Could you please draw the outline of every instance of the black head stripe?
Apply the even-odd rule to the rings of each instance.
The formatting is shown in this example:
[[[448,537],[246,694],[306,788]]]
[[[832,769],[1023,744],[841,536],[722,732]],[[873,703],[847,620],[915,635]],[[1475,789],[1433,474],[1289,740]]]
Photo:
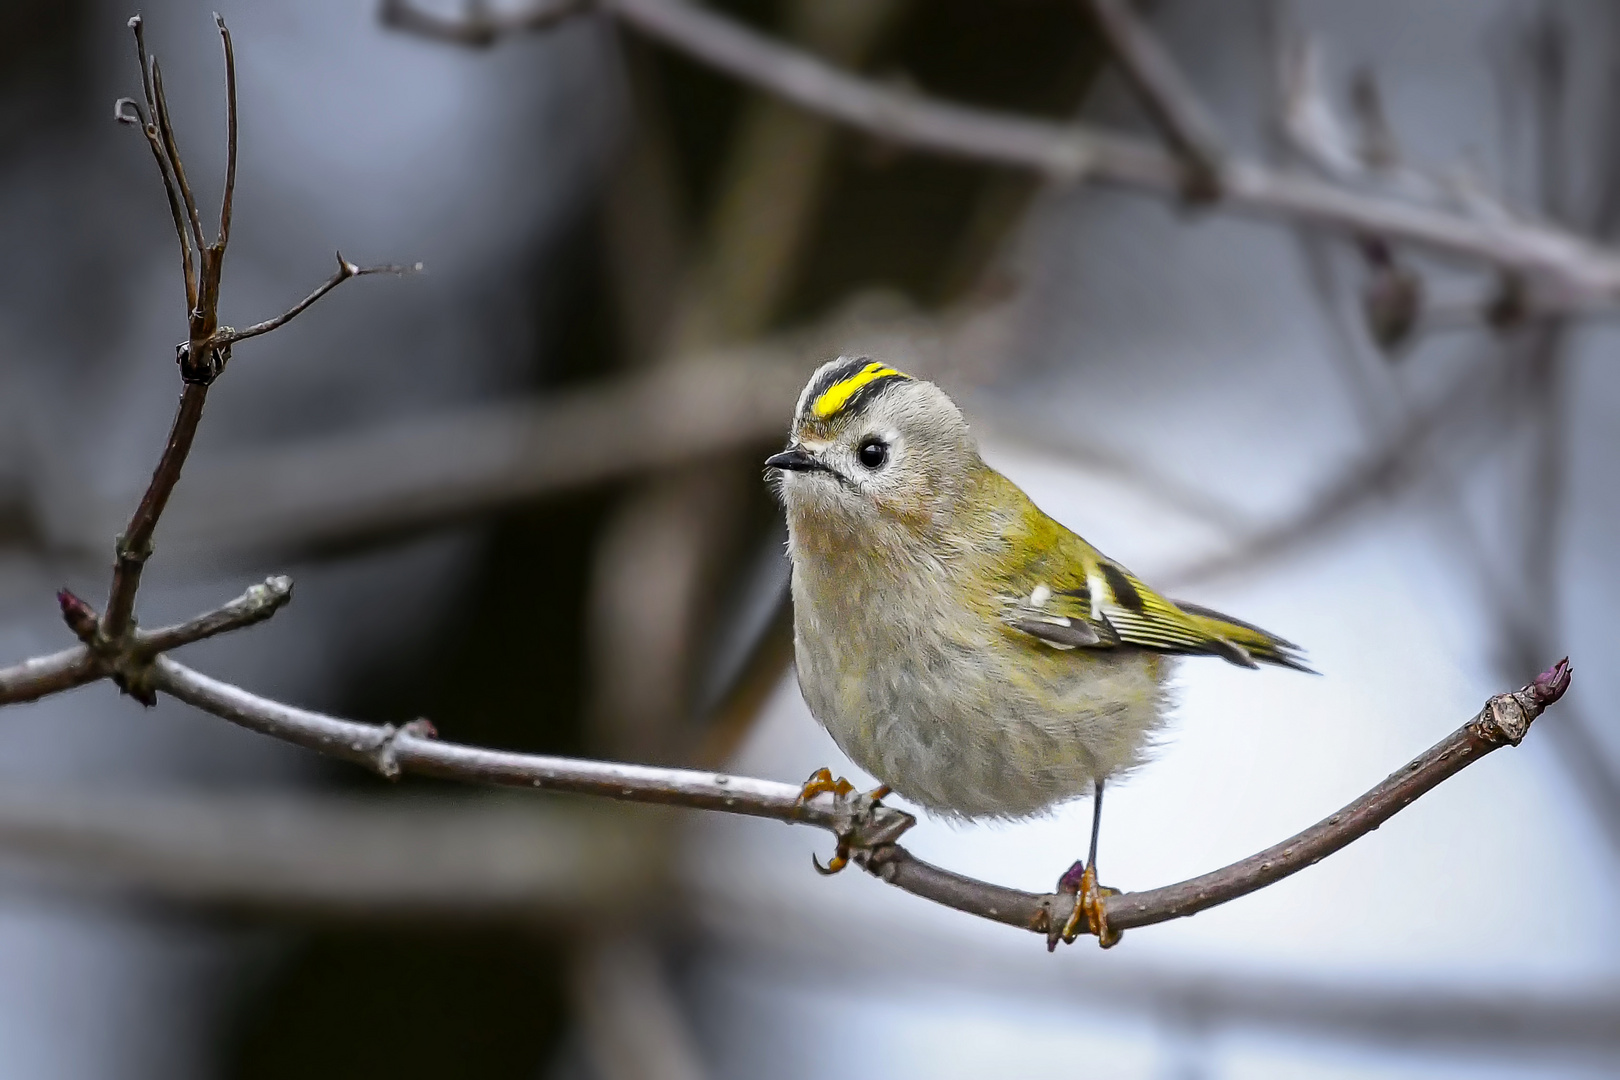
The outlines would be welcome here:
[[[845,358],[830,366],[817,377],[805,399],[807,411],[833,386],[850,378],[874,361],[869,357],[859,356]]]
[[[910,377],[883,363],[866,357],[858,357],[839,361],[817,377],[806,395],[802,420],[809,423],[826,422],[840,415],[858,411],[873,397],[895,382],[909,381]]]

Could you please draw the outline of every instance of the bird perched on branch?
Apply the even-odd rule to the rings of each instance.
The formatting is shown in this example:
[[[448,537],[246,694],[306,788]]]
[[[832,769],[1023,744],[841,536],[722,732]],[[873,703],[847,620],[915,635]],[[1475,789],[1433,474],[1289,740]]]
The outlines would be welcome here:
[[[1073,941],[1082,919],[1104,944],[1111,944],[1095,868],[1103,783],[1138,765],[1167,708],[1165,684],[1175,655],[1211,655],[1250,669],[1264,663],[1308,671],[1294,645],[1264,630],[1202,607],[1169,601],[1034,505],[1021,489],[983,462],[959,408],[936,386],[868,358],[839,358],[818,369],[799,399],[788,447],[764,463],[778,474],[787,517],[798,680],[809,709],[847,755],[890,789],[934,813],[957,819],[1019,819],[1090,792],[1095,800],[1089,854],[1063,875],[1058,888],[1079,894],[1061,937]],[[822,768],[805,785],[804,798],[828,790],[845,797],[854,789]],[[843,852],[826,873],[842,868]]]

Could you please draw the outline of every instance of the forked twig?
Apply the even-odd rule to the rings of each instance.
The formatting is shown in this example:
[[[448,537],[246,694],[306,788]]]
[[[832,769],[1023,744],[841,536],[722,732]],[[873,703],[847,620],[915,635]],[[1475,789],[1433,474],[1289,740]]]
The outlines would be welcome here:
[[[423,271],[423,264],[419,262],[410,267],[391,264],[363,267],[348,261],[338,251],[337,256],[338,270],[308,295],[285,312],[275,317],[239,330],[223,326],[213,340],[214,348],[227,348],[240,341],[271,332],[286,324],[343,282],[352,278],[380,274],[404,275]]]
[[[339,257],[339,272],[289,312],[240,332],[220,325],[218,311],[223,266],[232,222],[239,133],[236,69],[232,39],[223,18],[215,14],[224,57],[227,129],[227,158],[217,237],[210,245],[204,236],[196,201],[187,180],[169,114],[159,63],[147,54],[141,17],[130,19],[141,67],[147,116],[143,126],[163,178],[183,256],[188,316],[188,339],[176,348],[184,387],[166,446],[151,480],[127,526],[116,542],[114,572],[106,608],[93,644],[107,658],[129,652],[134,607],[144,565],[153,552],[153,534],[189,456],[210,387],[229,361],[233,343],[279,328],[347,278],[382,272],[401,272],[395,267],[361,268]],[[130,99],[119,99],[114,117],[126,123],[142,119],[139,107]],[[133,118],[125,112],[126,105],[135,109]]]

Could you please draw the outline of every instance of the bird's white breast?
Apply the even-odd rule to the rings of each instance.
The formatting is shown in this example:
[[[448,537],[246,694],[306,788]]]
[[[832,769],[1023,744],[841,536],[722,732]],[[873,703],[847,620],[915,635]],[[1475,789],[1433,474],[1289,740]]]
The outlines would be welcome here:
[[[1022,818],[1088,792],[1096,779],[1114,776],[1138,764],[1164,710],[1164,658],[1136,651],[1047,650],[952,600],[951,569],[924,559],[883,574],[843,564],[862,555],[800,544],[790,536],[797,664],[800,686],[812,713],[853,761],[906,798],[934,812],[968,818]]]

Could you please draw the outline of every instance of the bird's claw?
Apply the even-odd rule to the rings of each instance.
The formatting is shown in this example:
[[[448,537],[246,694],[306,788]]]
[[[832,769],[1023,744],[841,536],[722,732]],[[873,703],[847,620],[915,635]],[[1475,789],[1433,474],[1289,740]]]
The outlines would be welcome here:
[[[849,863],[850,846],[847,840],[840,839],[833,856],[824,867],[816,855],[812,852],[812,862],[815,869],[821,876],[831,876],[843,870]]]
[[[821,767],[811,774],[802,786],[797,800],[800,805],[821,794],[832,793],[836,799],[851,795],[855,790],[854,785],[844,777],[833,778],[829,768]]]
[[[802,786],[797,802],[801,805],[822,794],[832,794],[836,802],[853,804],[855,813],[869,816],[872,809],[881,805],[880,800],[891,792],[889,785],[882,785],[865,794],[858,794],[853,784],[844,777],[834,779],[829,769],[823,766],[813,773]],[[817,872],[824,876],[830,876],[843,870],[850,862],[853,831],[840,833],[834,855],[824,867],[813,853],[812,861]]]
[[[1108,925],[1105,903],[1107,897],[1120,894],[1119,890],[1098,884],[1094,866],[1087,866],[1078,860],[1059,878],[1057,892],[1075,895],[1075,903],[1062,928],[1048,939],[1049,952],[1055,948],[1059,940],[1070,945],[1084,932],[1096,936],[1101,947],[1110,948],[1120,940],[1122,932],[1114,930]]]

